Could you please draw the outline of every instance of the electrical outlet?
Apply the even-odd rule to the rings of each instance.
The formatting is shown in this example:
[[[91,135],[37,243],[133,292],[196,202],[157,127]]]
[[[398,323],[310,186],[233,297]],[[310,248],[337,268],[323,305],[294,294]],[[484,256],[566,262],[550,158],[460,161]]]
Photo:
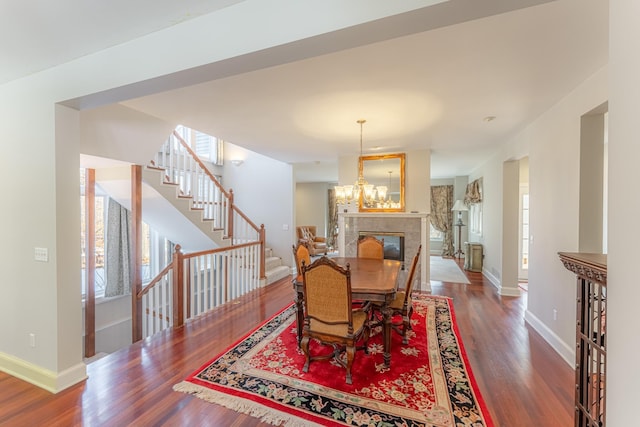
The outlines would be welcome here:
[[[34,333],[30,333],[29,336],[29,343],[30,347],[35,348],[36,346],[35,335]]]
[[[557,319],[557,309],[554,308],[553,311],[553,320],[556,321]]]

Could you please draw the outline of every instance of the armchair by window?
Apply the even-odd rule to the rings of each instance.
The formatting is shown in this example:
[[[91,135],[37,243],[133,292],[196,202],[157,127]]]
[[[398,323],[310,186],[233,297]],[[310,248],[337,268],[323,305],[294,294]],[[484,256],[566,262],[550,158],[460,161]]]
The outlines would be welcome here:
[[[328,249],[325,237],[317,236],[316,231],[316,226],[298,226],[297,228],[298,242],[306,247],[312,257],[313,256],[322,254],[325,255]]]

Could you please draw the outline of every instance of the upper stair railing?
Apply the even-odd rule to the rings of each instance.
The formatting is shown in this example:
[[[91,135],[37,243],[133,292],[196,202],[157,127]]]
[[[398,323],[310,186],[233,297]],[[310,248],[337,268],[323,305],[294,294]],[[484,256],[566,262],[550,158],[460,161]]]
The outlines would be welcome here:
[[[178,185],[180,193],[179,197],[192,199],[192,209],[202,211],[204,220],[212,221],[214,229],[223,230],[224,236],[231,240],[231,245],[259,241],[263,241],[264,227],[259,227],[246,216],[234,203],[233,190],[226,191],[224,188],[178,132],[174,130],[163,146],[161,150],[149,167],[164,170],[165,174],[164,183]]]

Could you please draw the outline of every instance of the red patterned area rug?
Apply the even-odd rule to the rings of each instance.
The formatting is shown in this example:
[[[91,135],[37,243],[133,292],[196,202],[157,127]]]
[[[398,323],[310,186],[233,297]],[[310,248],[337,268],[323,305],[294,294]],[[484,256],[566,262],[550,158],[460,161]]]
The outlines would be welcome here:
[[[184,381],[174,386],[174,390],[193,394],[198,397],[259,418],[268,423],[290,427],[315,425],[332,426],[374,426],[378,427],[417,426],[494,426],[473,377],[458,331],[450,299],[425,295],[415,295],[409,345],[403,345],[400,334],[393,332],[391,364],[389,368],[384,366],[380,328],[375,328],[369,341],[369,354],[358,351],[352,368],[353,385],[345,383],[345,370],[333,361],[311,362],[308,373],[303,373],[304,356],[297,346],[295,306],[289,306],[215,358],[205,364]],[[326,350],[316,343],[311,343],[312,354]]]

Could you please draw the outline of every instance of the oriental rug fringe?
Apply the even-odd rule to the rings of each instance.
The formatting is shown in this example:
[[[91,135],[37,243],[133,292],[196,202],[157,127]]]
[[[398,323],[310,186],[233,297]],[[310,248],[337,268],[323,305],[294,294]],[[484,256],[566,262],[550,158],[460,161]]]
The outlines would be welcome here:
[[[287,307],[216,357],[204,364],[184,381],[174,386],[174,390],[192,394],[200,398],[258,418],[267,423],[291,427],[316,425],[329,426],[368,426],[385,427],[408,426],[455,426],[492,427],[493,423],[471,372],[456,323],[451,299],[416,293],[413,301],[414,309],[409,344],[403,345],[399,334],[393,332],[391,364],[388,368],[383,364],[383,348],[380,328],[375,328],[368,343],[369,355],[358,350],[353,367],[353,385],[345,383],[345,370],[333,361],[316,361],[311,363],[307,373],[302,372],[304,356],[297,346],[294,305]],[[311,351],[315,354],[328,350],[312,341]]]

